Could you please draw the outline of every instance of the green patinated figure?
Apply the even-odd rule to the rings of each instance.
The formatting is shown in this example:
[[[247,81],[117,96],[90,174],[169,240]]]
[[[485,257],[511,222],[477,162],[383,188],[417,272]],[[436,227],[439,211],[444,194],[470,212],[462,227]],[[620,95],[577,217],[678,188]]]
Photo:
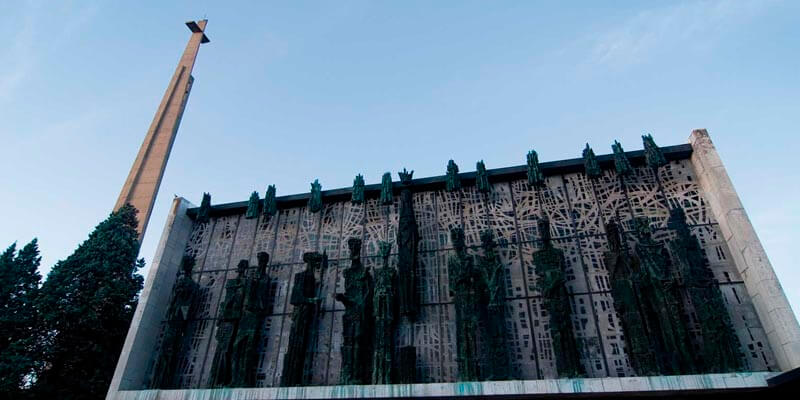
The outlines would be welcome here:
[[[456,323],[458,375],[460,381],[480,381],[480,354],[478,346],[478,337],[486,335],[481,330],[480,321],[485,319],[487,292],[486,283],[481,272],[475,267],[473,257],[467,254],[463,229],[459,228],[452,228],[450,232],[451,240],[455,250],[455,255],[450,256],[448,260],[449,287],[456,313]]]
[[[448,163],[446,173],[446,191],[451,192],[457,190],[461,188],[461,183],[460,178],[458,175],[459,169],[455,162],[451,159]]]
[[[417,291],[418,244],[420,239],[417,222],[415,218],[413,197],[410,188],[413,173],[404,169],[399,174],[402,186],[400,197],[397,239],[398,260],[397,264],[398,286],[398,301],[400,314],[408,317],[412,322],[416,319],[419,309],[419,303]]]
[[[703,345],[699,356],[699,372],[708,373],[721,373],[741,371],[746,367],[742,359],[741,344],[732,327],[731,321],[721,292],[712,272],[708,266],[705,252],[696,237],[690,232],[683,209],[679,207],[670,210],[669,226],[677,232],[677,238],[670,242],[670,247],[678,265],[679,270],[695,312],[701,331]]]
[[[233,341],[236,336],[243,309],[245,282],[245,273],[250,263],[246,260],[241,260],[237,266],[237,277],[227,280],[225,286],[225,299],[220,305],[219,315],[217,322],[216,340],[217,344],[210,375],[210,387],[227,387],[231,386],[233,375],[231,357],[233,350]]]
[[[392,204],[393,200],[392,181],[390,172],[385,172],[382,177],[381,189],[380,198],[380,203],[383,205],[388,205]]]
[[[266,192],[264,202],[264,215],[269,216],[273,216],[277,214],[276,189],[275,185],[269,185]]]
[[[613,222],[606,224],[606,234],[610,249],[604,256],[605,263],[611,283],[615,309],[619,316],[625,336],[626,350],[632,367],[638,376],[658,375],[659,369],[650,335],[647,328],[647,321],[641,311],[640,296],[642,295],[640,263],[638,257],[629,253],[626,245],[622,241],[619,226]]]
[[[482,160],[476,163],[476,185],[478,190],[483,193],[487,193],[491,191],[491,187],[489,183],[488,176],[484,162]]]
[[[308,252],[303,254],[303,260],[306,265],[304,270],[295,274],[290,299],[290,303],[293,307],[291,319],[292,323],[287,350],[284,359],[280,386],[287,387],[309,385],[309,375],[307,370],[309,350],[309,346],[313,338],[314,317],[318,303],[315,271],[321,267],[324,256],[316,252]]]
[[[246,280],[242,313],[235,339],[233,342],[231,359],[232,369],[232,387],[254,387],[256,383],[256,375],[261,339],[261,330],[266,316],[270,307],[271,303],[268,297],[269,289],[269,278],[267,274],[267,268],[269,261],[269,255],[264,252],[257,253],[258,267],[257,275]]]
[[[258,193],[259,192],[253,191],[249,199],[247,209],[245,215],[245,219],[250,219],[257,218],[259,214],[259,205],[260,201]]]
[[[351,204],[360,204],[364,202],[364,190],[365,182],[363,176],[359,173],[354,179],[351,198]]]
[[[210,211],[211,207],[210,200],[211,202],[211,197],[209,193],[204,193],[203,196],[200,207],[198,210],[196,221],[200,223],[205,223],[209,222],[210,218]]]
[[[684,309],[679,291],[679,283],[672,273],[670,257],[666,248],[652,238],[653,230],[646,216],[634,219],[634,225],[638,241],[634,251],[640,261],[641,269],[640,287],[642,312],[646,319],[649,333],[653,339],[660,375],[689,374],[696,372],[691,350],[690,341],[684,319]]]
[[[615,140],[612,148],[615,166],[616,173],[621,176],[625,176],[630,174],[634,171],[620,143]]]
[[[350,266],[344,270],[344,293],[335,294],[335,299],[344,305],[345,311],[342,321],[342,338],[341,353],[342,361],[340,383],[346,385],[369,384],[371,378],[373,329],[374,325],[372,301],[373,292],[372,287],[372,279],[369,269],[364,267],[361,260],[361,240],[357,238],[350,238],[347,243],[350,253]]]
[[[667,162],[661,150],[655,143],[651,135],[647,134],[642,136],[643,142],[646,161],[648,166],[654,169],[656,169],[666,164]]]
[[[409,346],[403,346],[398,349],[398,383],[407,384],[416,383],[416,350],[415,346],[407,345]]]
[[[527,176],[529,185],[536,187],[540,187],[544,185],[544,178],[543,173],[539,164],[538,155],[535,150],[530,150],[527,154]]]
[[[566,261],[563,251],[553,246],[550,231],[550,223],[548,217],[541,217],[538,222],[538,228],[542,242],[542,248],[533,254],[533,260],[538,278],[537,286],[543,298],[544,307],[549,315],[549,324],[558,375],[563,378],[579,377],[584,375],[584,370],[580,360],[580,354],[573,330],[572,315],[570,297],[565,282],[565,275]]]
[[[316,178],[315,180],[311,185],[311,192],[309,200],[308,205],[310,212],[314,213],[319,212],[322,208],[321,185]]]
[[[598,178],[601,174],[601,170],[595,154],[591,148],[588,143],[587,143],[582,153],[584,164],[585,173],[589,178],[594,179]]]
[[[505,316],[506,296],[505,273],[504,267],[497,253],[495,241],[492,230],[483,230],[481,236],[483,255],[480,259],[480,268],[486,283],[488,297],[487,302],[483,304],[486,309],[480,313],[485,316],[486,335],[484,355],[487,360],[486,365],[487,369],[484,373],[482,379],[489,380],[506,380],[511,379],[510,362],[508,351],[508,342],[506,334]]]
[[[389,266],[389,257],[392,243],[380,241],[379,247],[383,265],[375,271],[375,277],[373,303],[373,312],[375,320],[374,352],[371,384],[392,384],[393,366],[395,320],[396,309],[395,296],[395,284],[397,277],[394,269]]]
[[[181,266],[183,273],[176,282],[172,300],[167,312],[167,319],[159,354],[153,369],[155,373],[151,382],[151,389],[171,389],[175,387],[174,380],[178,362],[185,346],[185,338],[189,324],[189,320],[195,309],[199,286],[191,277],[192,270],[195,263],[194,257],[184,254]]]

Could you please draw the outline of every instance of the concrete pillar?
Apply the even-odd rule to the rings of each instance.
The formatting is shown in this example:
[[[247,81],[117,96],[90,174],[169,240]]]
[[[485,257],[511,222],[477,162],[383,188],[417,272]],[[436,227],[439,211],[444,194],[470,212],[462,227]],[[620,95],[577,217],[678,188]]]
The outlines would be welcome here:
[[[691,158],[699,183],[718,223],[751,298],[757,313],[765,330],[771,347],[775,354],[779,366],[783,372],[800,366],[800,327],[768,258],[746,213],[720,158],[706,130],[700,129],[693,131],[689,138],[693,151]]]
[[[164,319],[168,308],[172,290],[179,271],[185,248],[191,234],[193,222],[186,214],[187,209],[195,206],[184,198],[176,197],[173,201],[164,230],[149,271],[112,379],[106,399],[110,400],[115,398],[119,390],[141,390],[152,357],[161,323]]]

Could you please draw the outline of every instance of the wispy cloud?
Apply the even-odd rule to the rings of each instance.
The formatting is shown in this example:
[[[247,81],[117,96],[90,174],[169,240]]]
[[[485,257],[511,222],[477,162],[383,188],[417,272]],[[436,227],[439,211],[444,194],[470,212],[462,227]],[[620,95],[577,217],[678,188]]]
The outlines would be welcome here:
[[[623,67],[644,62],[659,52],[683,47],[703,48],[713,45],[720,37],[734,27],[745,22],[770,5],[771,1],[743,0],[739,1],[727,0],[710,0],[708,1],[686,2],[666,7],[642,11],[624,21],[618,26],[591,39],[591,61],[613,67]]]

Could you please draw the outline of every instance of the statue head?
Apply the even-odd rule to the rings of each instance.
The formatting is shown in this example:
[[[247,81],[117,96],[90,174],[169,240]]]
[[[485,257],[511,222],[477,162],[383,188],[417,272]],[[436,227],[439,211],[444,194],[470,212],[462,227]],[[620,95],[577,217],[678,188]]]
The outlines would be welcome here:
[[[619,225],[613,221],[610,221],[606,226],[606,234],[609,245],[612,251],[619,251],[622,247],[620,234]]]
[[[649,218],[645,217],[638,217],[633,219],[634,230],[638,238],[648,240],[652,238],[653,230],[650,224]]]
[[[321,267],[322,261],[324,256],[317,252],[307,252],[303,254],[303,260],[306,264],[307,268],[317,268]]]
[[[361,255],[360,256],[361,251],[362,243],[361,239],[354,237],[350,237],[347,242],[350,254],[350,259],[353,260],[359,259]]]
[[[413,177],[413,170],[409,172],[404,168],[403,170],[398,173],[402,184],[406,185],[410,184]]]
[[[192,255],[185,254],[182,259],[181,266],[182,269],[185,276],[190,276],[192,272],[192,270],[195,264],[195,259]]]
[[[241,259],[243,260],[240,260],[237,266],[237,271],[239,275],[239,276],[243,276],[249,266],[249,261],[245,259]]]
[[[482,244],[482,247],[489,249],[496,247],[496,244],[494,240],[494,235],[492,230],[488,229],[480,232],[480,236]]]
[[[541,216],[537,222],[538,232],[539,230],[540,237],[545,247],[550,247],[552,238],[550,230],[550,219],[546,216]]]
[[[465,235],[463,229],[459,227],[453,227],[450,231],[451,242],[452,242],[454,248],[459,252],[463,251],[465,247]]]
[[[392,246],[390,242],[382,241],[378,242],[379,246],[379,250],[381,257],[385,259],[384,260],[388,259],[389,255],[390,255],[391,249]]]
[[[258,267],[258,271],[259,277],[264,277],[266,274],[266,270],[269,263],[269,261],[270,257],[268,253],[264,252],[259,252],[257,255]]]

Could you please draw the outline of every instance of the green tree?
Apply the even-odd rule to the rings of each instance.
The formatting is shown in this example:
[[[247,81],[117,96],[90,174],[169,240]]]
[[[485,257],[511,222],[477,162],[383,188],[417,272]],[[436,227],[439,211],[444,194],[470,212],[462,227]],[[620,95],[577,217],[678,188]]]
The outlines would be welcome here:
[[[41,277],[37,270],[41,259],[36,238],[17,252],[15,243],[8,247],[0,256],[0,399],[21,398],[24,394],[24,388],[31,379],[37,359],[36,332],[36,297],[38,293]]]
[[[38,302],[43,336],[43,356],[44,366],[34,386],[36,396],[43,398],[76,399],[100,399],[104,397],[113,374],[143,283],[143,278],[135,272],[144,265],[144,261],[136,259],[139,249],[136,209],[128,204],[101,222],[83,243],[66,259],[58,262],[52,269],[42,287]]]

